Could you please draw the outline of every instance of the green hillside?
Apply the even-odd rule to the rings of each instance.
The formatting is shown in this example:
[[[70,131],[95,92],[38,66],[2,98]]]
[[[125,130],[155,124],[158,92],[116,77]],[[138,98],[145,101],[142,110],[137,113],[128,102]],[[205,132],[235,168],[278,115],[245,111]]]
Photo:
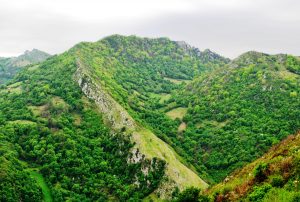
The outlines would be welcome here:
[[[205,169],[212,178],[217,182],[223,179],[231,172],[260,156],[265,152],[273,145],[277,143],[288,135],[296,132],[300,126],[300,109],[299,90],[300,78],[297,70],[300,66],[300,62],[296,57],[285,55],[270,55],[254,52],[249,52],[244,54],[227,65],[208,74],[201,75],[183,89],[181,93],[173,94],[166,106],[171,105],[175,100],[177,106],[187,108],[187,112],[182,120],[187,126],[184,132],[179,136],[175,134],[171,139],[179,147],[187,153],[189,161],[194,163],[194,165],[200,169]]]
[[[179,88],[180,85],[168,81],[165,77],[177,79],[192,79],[199,71],[206,70],[206,64],[200,64],[196,57],[189,54],[176,43],[164,38],[160,39],[146,39],[135,37],[112,36],[95,43],[81,43],[62,55],[55,56],[40,64],[29,66],[17,75],[6,87],[2,87],[0,99],[1,119],[2,157],[8,163],[18,168],[18,172],[30,178],[29,168],[38,169],[49,187],[54,201],[75,200],[112,200],[135,200],[143,198],[154,191],[157,197],[170,197],[176,187],[181,190],[189,186],[195,186],[204,188],[208,185],[198,176],[195,170],[166,143],[158,138],[147,123],[140,118],[144,114],[137,111],[133,104],[142,104],[136,106],[144,110],[151,110],[146,106],[151,104],[152,96]],[[12,180],[8,174],[7,179],[1,182],[2,200],[11,201],[23,199],[24,195],[21,191],[22,185],[6,184]],[[26,197],[36,197],[43,198],[43,194],[46,190],[31,178],[31,185],[33,194],[27,194]],[[12,194],[13,188],[17,189],[16,194]],[[168,67],[174,68],[171,72]],[[139,103],[132,101],[139,100]]]
[[[292,161],[291,173],[287,176],[272,167],[273,159],[267,161],[259,167],[265,178],[257,181],[256,174],[247,178],[236,171],[244,166],[248,173],[255,172],[249,163],[260,157],[273,146],[300,128],[300,102],[299,98],[300,72],[300,62],[298,57],[287,55],[271,55],[250,51],[231,61],[209,50],[201,51],[183,42],[172,41],[167,38],[145,38],[130,36],[112,35],[96,42],[83,42],[76,45],[65,53],[36,61],[27,58],[26,67],[19,69],[16,75],[0,87],[0,201],[141,201],[162,200],[195,201],[201,188],[201,201],[214,200],[220,201],[233,200],[249,200],[257,192],[270,190],[279,197],[281,190],[289,197],[296,197],[297,190],[286,187],[289,181],[297,179],[295,160]],[[237,187],[249,181],[254,182],[242,191],[237,191]],[[278,187],[271,183],[275,178],[281,180],[282,184]],[[286,155],[292,158],[295,151],[289,148]],[[281,165],[284,159],[279,158],[275,161]],[[224,180],[230,184],[216,184]],[[291,148],[297,146],[289,142]]]

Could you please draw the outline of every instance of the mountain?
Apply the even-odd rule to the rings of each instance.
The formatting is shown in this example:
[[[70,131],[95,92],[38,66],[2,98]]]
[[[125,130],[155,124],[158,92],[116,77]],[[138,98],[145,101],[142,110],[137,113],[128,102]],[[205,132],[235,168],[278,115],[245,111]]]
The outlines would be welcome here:
[[[143,119],[146,114],[152,111],[152,103],[157,97],[180,87],[174,81],[187,81],[193,78],[198,72],[207,70],[206,63],[201,63],[197,58],[186,53],[177,43],[165,38],[151,39],[132,36],[128,37],[115,35],[93,43],[81,43],[61,55],[54,56],[39,64],[26,66],[7,86],[2,87],[0,99],[1,147],[1,192],[2,200],[11,201],[25,199],[37,201],[42,199],[59,201],[70,200],[95,201],[136,200],[144,198],[150,194],[150,198],[170,198],[173,192],[191,186],[206,188],[207,184],[197,174],[193,166],[177,154],[172,147],[160,139],[153,128]],[[35,184],[35,180],[44,182],[43,186]],[[42,196],[42,192],[51,194]]]
[[[201,51],[183,42],[173,41],[167,38],[144,38],[133,36],[112,35],[96,42],[82,42],[62,54],[53,56],[42,62],[25,66],[8,84],[0,86],[0,194],[2,201],[53,201],[150,201],[169,200],[186,201],[187,198],[197,196],[200,188],[203,194],[208,193],[223,199],[219,188],[203,191],[207,188],[222,181],[236,169],[240,169],[261,156],[271,147],[298,130],[300,125],[299,78],[300,62],[298,57],[287,55],[271,55],[250,51],[233,60],[228,59],[208,50]],[[202,201],[209,198],[203,196]]]
[[[6,83],[8,81],[13,78],[13,77],[21,68],[27,66],[25,65],[35,64],[43,61],[52,56],[42,51],[35,49],[31,50],[33,51],[26,51],[21,55],[17,57],[6,58],[0,57],[0,84]]]
[[[269,151],[260,158],[251,163],[227,177],[224,182],[214,186],[207,193],[214,197],[216,201],[262,201],[266,202],[277,201],[300,201],[299,183],[300,163],[299,165],[300,155],[299,149],[300,141],[300,134],[288,136],[286,139],[272,147]]]

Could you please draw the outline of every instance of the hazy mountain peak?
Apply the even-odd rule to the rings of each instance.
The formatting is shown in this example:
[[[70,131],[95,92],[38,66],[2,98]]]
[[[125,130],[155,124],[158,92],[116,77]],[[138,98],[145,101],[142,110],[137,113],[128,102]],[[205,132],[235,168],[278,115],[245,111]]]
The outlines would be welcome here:
[[[37,49],[33,49],[30,51],[31,50],[26,50],[23,54],[15,58],[13,58],[17,60],[15,61],[26,60],[30,63],[35,63],[43,61],[49,57],[51,56],[51,55],[45,52],[41,51]]]
[[[0,84],[6,82],[14,76],[20,69],[21,68],[31,64],[35,64],[44,61],[51,56],[51,55],[45,52],[41,51],[37,49],[33,49],[31,50],[27,50],[22,54],[16,57],[6,58],[1,58],[0,56]]]

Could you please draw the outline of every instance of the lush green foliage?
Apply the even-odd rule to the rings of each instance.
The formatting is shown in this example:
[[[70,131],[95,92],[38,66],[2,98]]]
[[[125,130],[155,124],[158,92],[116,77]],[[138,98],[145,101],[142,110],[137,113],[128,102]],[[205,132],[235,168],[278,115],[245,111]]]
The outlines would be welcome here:
[[[253,63],[245,65],[239,64],[238,68],[227,67],[216,71],[208,75],[201,76],[187,87],[181,94],[174,95],[175,101],[189,108],[183,120],[188,126],[181,139],[177,136],[171,139],[180,147],[188,153],[192,161],[196,165],[200,165],[204,164],[207,169],[209,174],[217,181],[225,177],[228,173],[263,154],[269,147],[281,140],[289,134],[296,132],[300,126],[299,117],[300,111],[299,89],[300,79],[298,75],[288,71],[285,62],[286,56],[271,56],[265,55],[255,58],[251,58],[251,55],[244,55]]]
[[[259,201],[264,198],[264,197],[268,191],[272,188],[272,186],[268,184],[263,184],[265,185],[255,187],[253,188],[253,192],[249,194],[249,196],[248,197],[250,201]]]
[[[291,71],[297,74],[300,74],[300,62],[299,58],[297,58],[292,56],[288,56],[287,59],[287,68]]]
[[[37,66],[28,67],[6,86],[0,87],[0,167],[0,190],[3,201],[39,201],[43,197],[41,188],[30,174],[31,170],[36,169],[42,175],[50,189],[53,201],[77,201],[138,200],[150,194],[159,184],[164,174],[165,162],[158,159],[143,159],[140,163],[131,164],[127,162],[133,143],[120,132],[112,132],[104,123],[94,104],[83,95],[79,87],[72,79],[78,61],[82,62],[86,68],[92,68],[92,79],[97,80],[112,97],[125,108],[138,123],[152,130],[155,134],[174,148],[183,158],[184,163],[211,182],[218,182],[231,172],[258,157],[289,134],[293,133],[300,128],[299,68],[299,59],[292,56],[281,55],[273,56],[252,52],[245,54],[228,64],[228,60],[208,50],[201,52],[184,44],[171,41],[165,38],[153,39],[138,38],[134,36],[126,37],[115,35],[94,43],[81,43],[62,55],[53,57]],[[266,200],[270,192],[279,194],[278,189],[282,189],[291,199],[296,200],[298,191],[292,183],[299,178],[299,167],[295,156],[288,177],[281,171],[274,171],[272,166],[263,162],[252,168],[247,174],[253,176],[246,186],[249,200]],[[199,189],[191,188],[174,196],[179,201],[204,201],[208,199],[199,194]],[[217,192],[216,198],[220,201],[229,199],[231,188]],[[181,108],[174,119],[168,112]],[[149,173],[142,172],[145,167],[149,167]]]
[[[144,39],[132,36],[124,37],[116,35],[95,43],[83,43],[79,54],[84,63],[94,68],[110,93],[128,110],[135,119],[151,127],[155,134],[169,144],[195,168],[202,176],[213,181],[218,181],[222,179],[233,170],[260,156],[270,147],[299,128],[299,76],[290,71],[287,64],[292,56],[279,55],[275,56],[253,52],[246,53],[226,66],[226,60],[216,56],[210,57],[212,53],[208,51],[200,53],[200,58],[194,49],[181,46],[164,38],[158,39]],[[188,109],[182,120],[178,119],[172,120],[164,113],[178,107],[184,107]],[[182,131],[177,130],[179,126],[183,121],[188,127]],[[168,99],[161,101],[164,94],[170,95]]]
[[[18,153],[14,150],[11,149],[15,146],[9,142],[7,137],[0,131],[0,201],[28,201],[26,202],[35,201],[42,201],[43,198],[41,189],[37,185],[34,180],[30,176],[30,174],[25,168],[21,161],[18,160]]]
[[[254,170],[254,173],[253,173],[256,180],[256,181],[260,182],[264,181],[267,177],[268,169],[268,164],[264,163],[263,164],[259,164]]]
[[[72,76],[76,67],[72,51],[48,60],[35,69],[28,68],[18,75],[13,82],[22,82],[20,92],[2,90],[0,100],[0,134],[11,146],[5,148],[1,146],[1,150],[7,149],[16,155],[12,160],[6,157],[5,153],[1,153],[1,158],[21,170],[15,172],[10,169],[3,170],[5,176],[10,172],[19,177],[18,173],[25,177],[16,184],[8,185],[4,180],[0,182],[5,197],[14,196],[21,200],[39,201],[41,197],[41,190],[27,172],[26,167],[38,168],[50,187],[54,201],[63,201],[67,200],[78,201],[136,200],[150,193],[156,188],[164,173],[165,162],[157,159],[149,160],[145,159],[138,163],[128,165],[127,160],[131,155],[130,150],[133,145],[126,137],[120,134],[111,134],[108,128],[103,123],[101,116],[90,101],[84,99],[79,87],[73,80]],[[147,174],[141,170],[145,167],[150,168]],[[28,163],[21,167],[17,165],[22,161]],[[15,198],[8,198],[7,201],[16,201]]]

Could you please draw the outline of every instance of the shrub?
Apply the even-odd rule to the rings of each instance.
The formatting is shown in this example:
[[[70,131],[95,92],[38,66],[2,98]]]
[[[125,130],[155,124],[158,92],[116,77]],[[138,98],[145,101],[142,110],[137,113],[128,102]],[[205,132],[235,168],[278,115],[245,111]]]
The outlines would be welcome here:
[[[198,201],[200,190],[200,189],[193,187],[191,187],[186,189],[178,195],[178,197],[177,202],[193,202]]]
[[[256,180],[256,181],[261,182],[263,182],[267,177],[268,168],[268,164],[264,163],[262,163],[255,167],[254,172],[254,176]]]
[[[282,176],[278,175],[274,176],[272,176],[271,179],[271,185],[274,187],[282,187],[284,184],[284,180]]]
[[[261,200],[272,187],[270,184],[265,184],[261,186],[255,186],[253,189],[253,191],[254,192],[250,193],[248,197],[250,201],[257,201]]]
[[[275,202],[273,201],[280,202],[299,202],[300,200],[299,194],[296,192],[292,192],[285,190],[281,188],[272,188],[264,197],[262,201],[265,202]]]
[[[200,189],[193,187],[192,187],[185,189],[183,192],[179,193],[178,197],[176,201],[179,202],[209,202],[209,198],[206,196],[200,194]]]
[[[294,193],[294,194],[292,198],[292,202],[299,202],[300,200],[300,193],[298,192]]]

